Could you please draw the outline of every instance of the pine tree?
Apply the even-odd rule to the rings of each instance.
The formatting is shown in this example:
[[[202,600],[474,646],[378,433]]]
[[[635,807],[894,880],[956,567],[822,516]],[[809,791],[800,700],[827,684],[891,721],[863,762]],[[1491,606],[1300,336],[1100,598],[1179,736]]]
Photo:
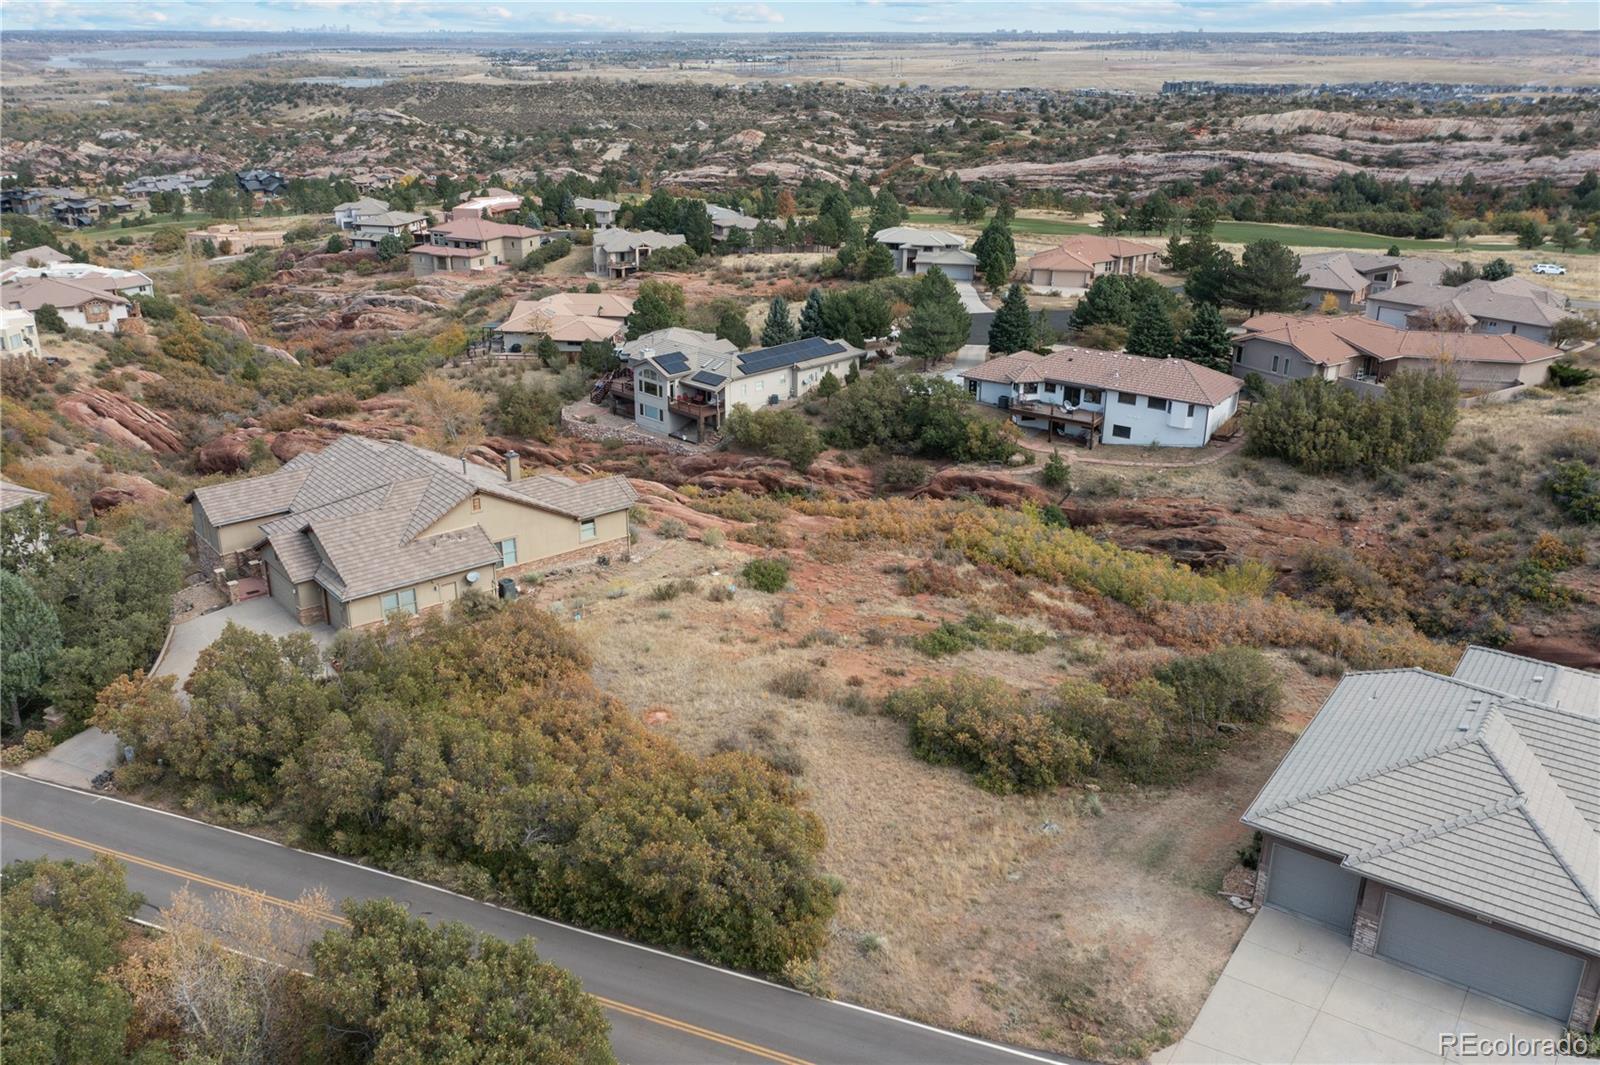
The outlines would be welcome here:
[[[1106,274],[1096,279],[1074,309],[1072,320],[1073,330],[1080,331],[1096,325],[1115,325],[1128,328],[1133,322],[1134,310],[1125,279],[1122,275]]]
[[[1016,265],[1015,243],[1006,217],[998,211],[985,228],[973,246],[973,253],[978,257],[978,268],[986,283],[992,288],[998,288],[1009,279]]]
[[[893,275],[895,271],[894,256],[887,246],[874,242],[860,260],[859,275],[863,280],[872,280]]]
[[[1237,268],[1232,274],[1228,287],[1228,302],[1244,307],[1253,314],[1265,312],[1292,312],[1301,306],[1306,275],[1300,272],[1300,258],[1288,247],[1278,241],[1262,240],[1247,245]]]
[[[951,281],[938,267],[933,267],[922,279],[913,298],[914,307],[901,340],[900,349],[903,353],[930,363],[954,351],[968,340],[971,328],[971,319]]]
[[[996,314],[991,324],[988,341],[989,351],[999,354],[1007,354],[1031,348],[1033,341],[1033,324],[1023,287],[1020,283],[1013,283],[1009,288],[1001,308]]]
[[[904,218],[905,212],[897,200],[887,187],[883,187],[875,199],[868,230],[868,234],[875,234],[882,230],[900,225]]]
[[[796,338],[795,327],[790,315],[788,304],[780,297],[774,297],[769,306],[769,311],[761,335],[761,343],[765,348],[789,342]]]
[[[1174,344],[1173,328],[1170,317],[1160,299],[1150,298],[1139,303],[1125,349],[1130,353],[1149,357],[1166,358],[1171,355]]]
[[[802,338],[821,336],[823,328],[822,305],[823,298],[820,288],[813,287],[808,295],[799,318],[798,335]]]
[[[1174,352],[1177,357],[1223,372],[1228,372],[1231,365],[1232,349],[1227,326],[1216,306],[1207,302],[1198,305]]]
[[[684,236],[687,244],[700,254],[707,254],[711,251],[713,242],[713,229],[711,219],[703,201],[685,198],[680,204],[676,231]]]

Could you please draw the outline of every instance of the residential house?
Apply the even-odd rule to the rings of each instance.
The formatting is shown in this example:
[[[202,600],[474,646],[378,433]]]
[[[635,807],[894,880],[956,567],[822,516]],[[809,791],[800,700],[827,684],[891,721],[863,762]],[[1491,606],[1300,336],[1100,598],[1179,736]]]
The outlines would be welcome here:
[[[240,189],[254,196],[272,197],[280,194],[287,186],[287,180],[279,171],[261,168],[243,170],[236,174],[236,181]]]
[[[518,300],[508,315],[495,329],[498,348],[511,353],[535,351],[542,337],[548,336],[567,357],[569,363],[573,361],[585,342],[621,341],[625,331],[625,319],[633,310],[634,298],[612,293],[585,293],[563,292],[537,300]]]
[[[51,212],[56,223],[71,228],[82,228],[95,225],[112,210],[109,205],[98,199],[91,197],[71,196],[58,201],[51,206]]]
[[[1488,334],[1511,334],[1548,344],[1553,326],[1569,314],[1567,299],[1545,287],[1513,276],[1494,281],[1476,279],[1458,287],[1433,284],[1404,284],[1384,292],[1369,295],[1364,316],[1393,326]]]
[[[64,188],[38,187],[22,188],[12,187],[0,189],[0,213],[13,213],[33,217],[39,217],[49,212],[52,204],[64,198],[75,195],[72,190]]]
[[[917,276],[922,276],[937,267],[954,282],[972,282],[976,279],[978,259],[976,255],[964,249],[937,249],[916,255],[914,271]]]
[[[1301,269],[1307,276],[1303,306],[1309,309],[1320,309],[1326,296],[1332,294],[1340,310],[1347,311],[1363,305],[1370,293],[1382,292],[1401,284],[1437,284],[1449,268],[1448,264],[1436,259],[1379,255],[1357,252],[1332,252],[1301,257]]]
[[[1050,436],[1080,440],[1092,448],[1096,443],[1182,447],[1203,447],[1236,414],[1241,381],[1184,359],[1158,359],[1077,347],[1057,347],[1047,355],[1026,351],[995,358],[958,374],[975,400],[1009,411],[1016,426],[1046,431]]]
[[[1097,277],[1107,274],[1135,275],[1147,272],[1155,266],[1160,250],[1154,246],[1121,238],[1092,235],[1081,235],[1068,238],[1057,247],[1036,254],[1029,259],[1026,266],[1028,283],[1036,289],[1086,290]]]
[[[371,197],[361,197],[355,200],[339,204],[333,209],[334,224],[341,230],[355,229],[358,218],[364,215],[376,215],[389,211],[390,205],[385,201]]]
[[[599,276],[620,279],[633,275],[652,252],[664,248],[680,246],[686,243],[685,237],[679,234],[666,234],[655,231],[632,231],[611,227],[595,234],[593,245],[594,273]]]
[[[232,223],[217,223],[202,229],[191,230],[185,235],[190,246],[197,246],[208,240],[212,242],[219,254],[226,255],[245,253],[260,248],[283,247],[286,234],[282,231],[256,230],[244,230]]]
[[[425,240],[410,249],[413,274],[419,277],[439,272],[480,271],[497,265],[517,263],[531,251],[549,242],[553,236],[542,230],[487,220],[474,209],[457,207],[451,211],[447,221],[428,230]]]
[[[7,512],[25,506],[37,506],[42,508],[48,504],[49,496],[45,493],[16,484],[8,480],[0,479],[0,513]]]
[[[878,230],[872,238],[892,251],[894,255],[896,273],[902,275],[913,275],[925,272],[917,269],[918,260],[922,255],[961,250],[965,245],[965,238],[945,231],[905,226],[896,226]]]
[[[693,426],[695,442],[705,441],[707,429],[720,429],[734,406],[753,408],[773,405],[802,396],[816,386],[829,371],[841,379],[863,360],[865,352],[842,341],[812,338],[741,353],[732,342],[701,332],[676,327],[650,332],[619,347],[618,354],[625,359],[625,366],[596,385],[595,403],[609,401],[616,412],[631,405],[636,425],[651,432],[685,438]]]
[[[209,190],[213,180],[185,173],[165,176],[143,176],[135,178],[123,186],[124,194],[131,197],[148,198],[151,194],[159,192],[165,193],[176,192],[187,194]]]
[[[523,204],[523,196],[500,188],[489,188],[482,194],[463,201],[456,206],[455,210],[474,212],[485,218],[496,219],[503,216],[520,212]]]
[[[707,210],[711,219],[713,240],[719,242],[725,241],[733,229],[741,229],[749,233],[759,225],[759,220],[732,209],[708,203]]]
[[[609,228],[615,225],[620,206],[618,202],[602,199],[575,197],[573,203],[576,209],[592,214],[594,218],[594,223],[597,228]]]
[[[58,260],[39,265],[20,266],[7,264],[0,268],[0,282],[22,284],[42,278],[50,278],[127,296],[155,295],[155,288],[152,279],[141,272],[67,260]]]
[[[1469,648],[1451,677],[1413,668],[1348,674],[1343,678],[1241,818],[1262,835],[1254,902],[1305,917],[1349,936],[1354,953],[1382,957],[1584,1031],[1594,1028],[1600,996],[1600,777],[1595,770],[1600,744],[1600,675],[1480,648]]]
[[[0,310],[0,357],[41,357],[41,352],[34,315],[29,310],[4,308]]]
[[[46,245],[42,245],[17,251],[0,262],[0,269],[15,267],[25,268],[46,266],[51,264],[72,262],[71,257],[65,253]]]
[[[385,237],[392,236],[399,237],[407,248],[411,247],[419,235],[427,231],[428,220],[425,214],[401,211],[384,211],[359,216],[349,234],[350,245],[355,250],[375,249]]]
[[[1399,370],[1444,370],[1453,374],[1464,391],[1491,391],[1522,384],[1541,384],[1547,379],[1550,365],[1562,354],[1557,349],[1520,335],[1448,333],[1401,329],[1370,318],[1262,314],[1243,322],[1243,332],[1233,338],[1233,374],[1241,378],[1253,372],[1274,385],[1305,376],[1377,385]]]
[[[321,451],[299,454],[274,473],[197,488],[189,494],[195,539],[204,565],[237,569],[251,558],[260,560],[272,597],[303,624],[326,622],[339,629],[370,625],[396,613],[410,615],[448,606],[474,587],[494,593],[499,580],[587,559],[626,557],[629,543],[628,511],[637,498],[626,477],[616,476],[581,482],[554,475],[522,476],[519,457],[508,455],[506,472],[405,444],[344,435]]]
[[[36,312],[45,305],[54,306],[68,327],[101,332],[116,332],[121,321],[140,316],[138,305],[116,292],[104,279],[83,278],[71,279],[46,276],[30,276],[0,281],[0,309]]]

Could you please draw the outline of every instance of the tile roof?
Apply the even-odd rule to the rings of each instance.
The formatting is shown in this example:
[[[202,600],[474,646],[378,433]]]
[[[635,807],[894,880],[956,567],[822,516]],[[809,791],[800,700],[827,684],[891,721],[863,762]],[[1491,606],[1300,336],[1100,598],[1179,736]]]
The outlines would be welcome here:
[[[1242,817],[1252,827],[1341,856],[1346,867],[1377,880],[1587,951],[1600,954],[1600,786],[1592,773],[1600,737],[1600,720],[1422,670],[1408,669],[1350,674],[1343,679]]]
[[[452,218],[430,228],[430,232],[454,239],[482,241],[504,238],[526,239],[539,236],[541,231],[523,226],[497,222],[474,216]]]
[[[1303,287],[1325,291],[1353,293],[1365,290],[1370,282],[1345,253],[1336,253],[1328,255],[1301,257],[1301,269],[1307,278]]]
[[[1258,337],[1290,347],[1316,365],[1338,365],[1358,356],[1370,356],[1383,360],[1411,358],[1478,363],[1524,364],[1558,358],[1560,351],[1522,336],[1507,334],[1482,334],[1402,329],[1370,318],[1341,316],[1296,316],[1271,313],[1254,316],[1243,323],[1244,333],[1233,339],[1235,345]]]
[[[25,310],[36,311],[46,304],[61,308],[75,308],[94,300],[102,300],[115,305],[126,305],[130,301],[110,289],[87,283],[82,279],[69,280],[49,277],[6,279],[0,298],[0,304],[9,307],[15,306]]]
[[[667,234],[652,230],[634,231],[618,228],[602,230],[594,236],[593,244],[608,253],[627,251],[643,247],[654,249],[684,245],[687,240],[680,234]]]
[[[19,485],[8,480],[0,479],[0,512],[7,511],[26,504],[46,501],[49,496],[45,493]]]
[[[1085,234],[1067,238],[1056,248],[1038,253],[1028,260],[1028,269],[1092,269],[1094,264],[1113,261],[1122,258],[1160,254],[1160,249],[1154,246],[1117,237],[1109,237]]]
[[[873,234],[873,239],[880,243],[919,247],[964,247],[966,241],[963,237],[946,231],[905,226],[883,228]]]
[[[503,333],[543,333],[556,340],[572,342],[593,341],[613,339],[621,327],[621,323],[632,310],[634,299],[613,293],[559,293],[537,300],[518,300],[496,331]]]
[[[1216,407],[1241,390],[1242,382],[1228,375],[1180,358],[1160,359],[1069,346],[1055,348],[1047,356],[1025,351],[990,361],[960,375],[968,379],[1009,383],[1036,381],[1049,381]]]
[[[1469,647],[1463,654],[1453,674],[1456,678],[1527,700],[1574,711],[1600,720],[1600,674],[1563,666],[1484,647]]]
[[[976,255],[963,249],[943,249],[930,252],[922,253],[917,256],[917,264],[950,265],[977,265],[978,259]]]
[[[1483,318],[1543,326],[1553,325],[1568,314],[1566,299],[1546,287],[1513,276],[1494,281],[1479,279],[1454,287],[1435,284],[1409,283],[1369,296],[1367,301],[1404,308],[1429,309],[1451,306],[1470,318]]]
[[[305,452],[272,474],[203,487],[191,493],[214,525],[284,514],[262,526],[262,542],[269,542],[295,583],[317,578],[346,600],[413,583],[499,559],[481,528],[430,535],[427,531],[458,504],[479,492],[583,521],[630,507],[637,497],[626,478],[617,476],[582,482],[541,474],[510,483],[500,471],[399,442],[380,442],[346,434],[319,452]]]

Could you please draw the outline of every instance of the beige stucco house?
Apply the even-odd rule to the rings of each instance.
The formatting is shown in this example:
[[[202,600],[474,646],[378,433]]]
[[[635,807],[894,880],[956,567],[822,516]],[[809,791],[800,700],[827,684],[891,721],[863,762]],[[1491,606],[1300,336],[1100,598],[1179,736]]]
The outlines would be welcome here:
[[[522,477],[518,457],[509,455],[505,472],[401,443],[343,436],[321,452],[301,454],[272,474],[197,488],[190,494],[195,540],[203,564],[232,567],[251,557],[261,562],[270,595],[303,624],[326,622],[339,629],[370,625],[396,613],[410,615],[448,606],[475,587],[493,593],[499,579],[577,561],[626,555],[629,542],[628,510],[637,498],[626,478],[618,476],[580,482],[553,475]]]
[[[1068,238],[1055,248],[1038,253],[1029,259],[1026,266],[1029,285],[1035,288],[1072,290],[1088,288],[1096,277],[1106,274],[1136,275],[1147,272],[1155,265],[1160,250],[1154,246],[1120,238],[1091,235],[1081,235]]]

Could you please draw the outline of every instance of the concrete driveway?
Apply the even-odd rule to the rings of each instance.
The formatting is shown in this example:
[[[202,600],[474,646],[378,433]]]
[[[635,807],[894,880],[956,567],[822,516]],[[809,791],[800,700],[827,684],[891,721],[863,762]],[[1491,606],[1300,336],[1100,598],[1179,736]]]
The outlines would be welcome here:
[[[319,646],[326,647],[336,631],[329,625],[302,626],[280,606],[270,598],[257,598],[207,613],[173,627],[166,649],[150,671],[151,676],[174,675],[180,689],[195,667],[200,652],[216,640],[229,622],[277,637],[303,631],[309,633]],[[118,763],[120,746],[115,736],[92,726],[63,742],[45,754],[21,765],[18,772],[35,778],[88,790],[94,777]]]
[[[971,314],[985,314],[992,313],[992,308],[984,303],[973,283],[969,282],[958,281],[953,283],[965,309]]]
[[[1345,1065],[1385,1062],[1448,1062],[1482,1060],[1444,1051],[1440,1036],[1471,1033],[1483,1039],[1512,1037],[1559,1038],[1563,1028],[1558,1023],[1386,961],[1353,953],[1347,938],[1321,925],[1266,907],[1254,919],[1187,1035],[1176,1045],[1151,1056],[1156,1065],[1183,1063],[1319,1063]]]

